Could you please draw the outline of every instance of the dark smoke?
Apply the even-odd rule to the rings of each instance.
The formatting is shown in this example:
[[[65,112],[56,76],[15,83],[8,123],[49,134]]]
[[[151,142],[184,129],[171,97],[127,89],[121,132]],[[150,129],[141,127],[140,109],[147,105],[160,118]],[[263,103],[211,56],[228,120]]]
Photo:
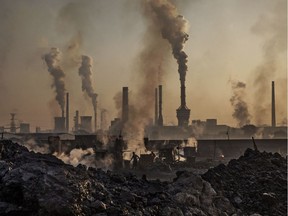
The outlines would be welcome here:
[[[183,16],[178,14],[177,8],[168,0],[146,0],[146,3],[150,6],[152,10],[155,14],[160,28],[161,29],[162,37],[167,40],[168,40],[172,48],[172,52],[174,57],[177,61],[178,65],[178,71],[180,75],[180,81],[184,86],[187,69],[187,54],[183,50],[184,44],[188,39],[188,34],[186,33],[187,29],[187,25],[188,23]]]
[[[129,137],[129,141],[128,146],[134,148],[134,150],[142,148],[141,144],[145,132],[144,129],[149,124],[154,112],[154,108],[150,105],[154,103],[154,89],[165,81],[164,77],[167,70],[165,70],[169,60],[169,52],[170,48],[167,42],[168,41],[172,47],[173,55],[177,60],[181,83],[185,83],[185,77],[187,69],[187,56],[183,50],[183,45],[189,36],[185,32],[187,25],[187,23],[183,17],[179,15],[176,8],[170,1],[151,0],[142,0],[142,14],[147,25],[147,28],[143,40],[143,49],[136,62],[138,74],[137,78],[139,81],[135,95],[131,92],[132,97],[132,102],[129,106],[129,120],[125,127],[124,133],[125,132],[135,137]]]
[[[250,124],[250,119],[251,117],[249,113],[247,103],[244,101],[246,84],[242,82],[232,82],[232,87],[233,95],[230,100],[232,107],[233,105],[234,111],[232,117],[237,120],[237,123],[239,127]]]
[[[79,69],[79,75],[81,76],[82,80],[82,91],[87,93],[87,95],[91,98],[94,110],[94,112],[96,112],[97,104],[97,94],[95,94],[92,84],[92,80],[91,79],[92,73],[91,69],[92,65],[92,61],[91,57],[83,55],[82,58],[82,63]]]
[[[53,83],[52,88],[55,87],[56,95],[56,99],[61,108],[62,113],[64,112],[65,100],[65,84],[64,80],[65,74],[63,70],[61,68],[59,64],[60,58],[60,52],[58,48],[51,48],[50,52],[44,55],[44,57],[43,57],[48,67],[48,70],[53,77]]]

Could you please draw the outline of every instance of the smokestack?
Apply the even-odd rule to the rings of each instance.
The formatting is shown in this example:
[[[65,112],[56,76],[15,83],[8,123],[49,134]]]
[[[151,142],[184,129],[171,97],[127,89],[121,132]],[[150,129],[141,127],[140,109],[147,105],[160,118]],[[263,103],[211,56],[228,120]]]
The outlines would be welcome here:
[[[69,132],[69,94],[67,91],[66,96],[66,131]]]
[[[275,105],[275,90],[274,81],[272,81],[272,108],[271,106],[272,110],[271,109],[272,113],[272,127],[276,127],[276,120]]]
[[[74,120],[75,126],[74,124],[75,131],[78,131],[79,129],[79,112],[80,111],[76,110],[76,114],[75,115]]]
[[[162,109],[162,85],[159,85],[159,113],[158,124],[159,126],[163,126],[163,122]]]
[[[94,104],[93,102],[94,112],[94,127],[96,133],[97,130],[97,97],[98,95],[97,94],[93,94],[93,98]]]
[[[122,122],[125,123],[128,121],[129,115],[128,117],[129,113],[128,98],[128,87],[123,87],[122,103]]]
[[[158,90],[159,89],[155,88],[155,127],[157,125],[158,117]]]

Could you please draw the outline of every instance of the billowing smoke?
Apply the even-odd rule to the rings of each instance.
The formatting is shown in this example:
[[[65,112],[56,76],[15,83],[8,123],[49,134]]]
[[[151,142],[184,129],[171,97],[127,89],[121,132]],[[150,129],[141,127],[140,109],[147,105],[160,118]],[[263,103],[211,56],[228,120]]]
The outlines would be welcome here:
[[[37,153],[40,152],[38,153],[46,154],[50,153],[49,145],[47,144],[42,144],[42,143],[40,144],[35,141],[36,140],[32,138],[24,142],[24,146],[30,151],[33,151]]]
[[[155,19],[157,19],[158,25],[161,30],[162,37],[167,40],[170,44],[172,48],[172,52],[174,57],[177,61],[178,65],[178,70],[180,77],[181,85],[184,85],[187,69],[187,54],[183,50],[184,44],[188,39],[188,34],[186,33],[188,29],[188,23],[183,16],[178,14],[177,8],[173,5],[171,1],[167,0],[145,0],[146,4],[148,4],[153,12],[154,12],[156,16]]]
[[[92,65],[92,58],[88,56],[83,55],[82,58],[82,63],[79,69],[79,75],[81,76],[82,80],[82,91],[87,93],[87,94],[91,99],[93,105],[94,111],[95,112],[96,112],[97,104],[97,94],[95,94],[92,84],[92,77],[91,79],[92,73],[91,69]]]
[[[56,95],[56,99],[61,108],[62,113],[64,113],[65,99],[65,84],[64,80],[65,74],[63,70],[61,68],[59,64],[60,58],[60,52],[58,48],[51,48],[50,52],[44,55],[43,57],[48,67],[48,71],[49,71],[53,78],[53,81],[52,88],[55,88]]]
[[[150,105],[154,103],[154,89],[160,84],[164,84],[165,79],[164,78],[167,71],[166,67],[169,62],[169,49],[170,51],[169,42],[172,47],[173,55],[177,60],[178,64],[178,69],[181,79],[181,83],[184,83],[187,69],[187,56],[183,51],[183,45],[189,36],[185,32],[187,27],[187,23],[183,17],[179,15],[175,6],[170,1],[164,0],[158,0],[154,1],[146,0],[142,0],[142,14],[145,19],[147,26],[143,41],[143,49],[138,58],[136,63],[137,79],[141,81],[137,86],[137,90],[131,93],[129,97],[131,102],[129,108],[129,120],[125,127],[124,132],[129,135],[133,134],[133,137],[129,137],[128,147],[132,148],[136,151],[143,148],[143,138],[145,135],[145,128],[151,121],[154,111],[154,107]]]
[[[233,105],[234,111],[232,115],[235,120],[237,120],[237,123],[239,127],[250,124],[250,119],[251,117],[248,110],[248,106],[244,99],[245,97],[245,92],[246,84],[242,82],[237,81],[239,82],[234,81],[233,83],[232,81],[232,90],[233,94],[230,100],[232,107]]]
[[[287,1],[278,1],[278,3],[271,13],[271,14],[262,15],[259,20],[252,28],[252,32],[259,36],[264,37],[265,40],[263,46],[263,59],[261,64],[255,69],[254,86],[252,86],[256,89],[255,94],[255,106],[254,104],[255,113],[254,117],[257,124],[264,124],[263,120],[265,116],[269,116],[270,108],[270,97],[269,97],[271,90],[271,81],[275,79],[275,75],[276,76],[280,74],[284,75],[284,79],[286,79],[285,68],[281,72],[281,67],[279,67],[279,60],[280,54],[287,50]],[[287,55],[286,60],[287,62]]]
[[[69,154],[61,153],[60,155],[56,153],[53,154],[67,164],[72,164],[70,165],[76,166],[80,164],[86,165],[88,167],[96,167],[94,156],[94,152],[92,148],[89,148],[85,150],[81,149],[72,149]]]

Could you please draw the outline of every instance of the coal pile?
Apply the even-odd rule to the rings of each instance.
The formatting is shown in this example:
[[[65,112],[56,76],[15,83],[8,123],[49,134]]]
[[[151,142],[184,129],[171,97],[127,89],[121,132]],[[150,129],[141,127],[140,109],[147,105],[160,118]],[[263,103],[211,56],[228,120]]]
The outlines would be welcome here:
[[[174,215],[197,215],[202,216],[211,215],[231,215],[237,212],[227,198],[217,195],[215,191],[208,182],[204,181],[200,176],[185,172],[178,172],[177,176],[173,182],[160,182],[159,180],[149,181],[144,176],[140,179],[131,173],[121,174],[109,171],[104,171],[100,169],[88,168],[82,165],[75,167],[65,164],[60,160],[53,156],[30,152],[24,147],[7,140],[2,140],[0,143],[1,157],[0,164],[0,215],[6,215],[10,216],[19,215],[36,215],[71,216],[75,215],[80,216],[90,215],[95,216],[138,215],[161,215],[165,216]]]
[[[211,184],[218,194],[227,197],[234,206],[235,207],[241,209],[242,212],[249,215],[255,213],[263,215],[276,216],[287,215],[287,159],[283,158],[280,154],[276,153],[275,154],[247,149],[244,155],[238,159],[234,159],[229,162],[227,166],[222,164],[210,170],[203,175],[202,178],[211,183]]]

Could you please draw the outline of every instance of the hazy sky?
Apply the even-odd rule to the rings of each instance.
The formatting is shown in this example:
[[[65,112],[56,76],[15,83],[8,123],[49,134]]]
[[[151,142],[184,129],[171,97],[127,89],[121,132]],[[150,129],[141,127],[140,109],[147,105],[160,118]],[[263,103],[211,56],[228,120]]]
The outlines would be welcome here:
[[[118,116],[113,97],[127,85],[132,97],[141,79],[135,71],[137,67],[137,59],[143,49],[147,25],[142,15],[141,0],[12,0],[0,0],[0,107],[0,126],[8,125],[10,120],[9,112],[17,112],[17,120],[30,123],[33,131],[36,125],[44,129],[53,128],[53,116],[62,114],[54,98],[56,93],[51,89],[52,78],[42,57],[54,46],[62,51],[61,65],[66,75],[65,81],[66,87],[70,94],[70,124],[72,125],[74,113],[78,109],[81,115],[92,115],[93,109],[90,101],[84,95],[81,89],[81,79],[78,74],[79,62],[74,57],[78,55],[90,55],[93,59],[93,86],[98,95],[99,108],[108,110],[110,119]],[[231,80],[246,82],[246,99],[253,124],[270,124],[271,81],[275,79],[276,91],[276,115],[278,126],[287,118],[287,0],[174,0],[179,11],[189,23],[189,39],[186,43],[185,50],[188,55],[188,70],[186,78],[187,105],[191,110],[190,120],[195,119],[218,118],[218,123],[236,126],[237,122],[232,117],[233,109],[230,103],[232,95]],[[161,63],[166,72],[159,84],[163,84],[163,112],[165,124],[177,124],[176,110],[180,104],[180,85],[176,62],[172,56]],[[66,49],[73,41],[81,37],[81,44],[70,51]],[[272,62],[274,67],[266,66]]]

